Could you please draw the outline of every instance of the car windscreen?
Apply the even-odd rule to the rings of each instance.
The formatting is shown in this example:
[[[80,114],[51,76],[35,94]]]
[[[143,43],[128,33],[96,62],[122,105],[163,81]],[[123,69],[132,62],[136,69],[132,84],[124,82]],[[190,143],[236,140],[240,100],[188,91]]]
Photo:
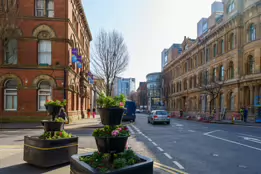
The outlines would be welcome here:
[[[165,111],[156,111],[156,114],[159,115],[167,115],[169,114]]]

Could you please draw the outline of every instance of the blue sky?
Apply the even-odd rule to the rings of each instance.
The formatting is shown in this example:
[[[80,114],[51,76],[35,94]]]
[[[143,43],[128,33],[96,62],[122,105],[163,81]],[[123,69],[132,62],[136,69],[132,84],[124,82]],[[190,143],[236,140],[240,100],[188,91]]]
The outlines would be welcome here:
[[[129,64],[127,70],[120,76],[125,77],[132,77],[136,78],[136,89],[139,81],[146,81],[146,74],[153,72],[157,72],[161,70],[161,51],[165,48],[169,48],[174,43],[181,43],[185,36],[192,38],[196,38],[197,28],[197,22],[203,17],[209,17],[211,12],[211,5],[215,0],[82,0],[87,19],[94,39],[101,28],[102,28],[108,31],[115,29],[123,34],[130,56]]]

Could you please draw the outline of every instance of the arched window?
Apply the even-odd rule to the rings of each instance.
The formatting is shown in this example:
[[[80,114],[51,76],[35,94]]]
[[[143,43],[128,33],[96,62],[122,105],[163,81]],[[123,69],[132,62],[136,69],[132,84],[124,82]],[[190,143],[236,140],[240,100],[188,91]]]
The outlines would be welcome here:
[[[52,63],[52,46],[51,41],[47,40],[40,40],[38,44],[38,61],[39,65],[51,65]]]
[[[233,111],[234,111],[234,94],[231,92],[229,96],[230,102],[230,110]]]
[[[219,71],[220,76],[220,79],[221,81],[224,80],[224,66],[222,64],[220,67],[220,73]]]
[[[51,95],[52,92],[50,83],[47,81],[42,81],[39,83],[38,96],[38,110],[41,111],[45,111],[45,105],[43,105],[47,102],[46,101],[51,99],[52,98]]]
[[[232,61],[229,63],[228,76],[229,74],[229,79],[233,79],[234,77],[234,65]]]
[[[4,96],[4,106],[5,110],[10,111],[16,111],[17,109],[17,89],[18,85],[17,80],[13,79],[9,80],[8,79],[5,83]]]
[[[254,72],[254,59],[252,55],[248,57],[248,74],[253,74]]]
[[[251,24],[249,28],[249,40],[252,41],[256,40],[256,29],[254,24]]]
[[[209,82],[209,72],[207,71],[205,71],[204,79],[204,83],[206,86]]]
[[[235,37],[234,33],[231,33],[229,39],[230,45],[230,49],[234,49],[235,47]]]

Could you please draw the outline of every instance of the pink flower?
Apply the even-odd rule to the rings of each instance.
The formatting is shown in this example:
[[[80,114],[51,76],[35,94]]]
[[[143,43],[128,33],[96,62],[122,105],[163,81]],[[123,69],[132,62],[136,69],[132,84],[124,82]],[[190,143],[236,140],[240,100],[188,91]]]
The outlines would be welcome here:
[[[114,130],[113,132],[112,130],[112,136],[115,137],[119,135],[119,131],[118,130]]]
[[[120,106],[123,107],[124,106],[123,102],[120,102]]]
[[[123,130],[128,131],[128,128],[126,127],[123,128],[125,129]]]
[[[122,128],[118,128],[119,131],[122,132]]]
[[[61,132],[59,132],[59,135],[62,136],[64,134]]]

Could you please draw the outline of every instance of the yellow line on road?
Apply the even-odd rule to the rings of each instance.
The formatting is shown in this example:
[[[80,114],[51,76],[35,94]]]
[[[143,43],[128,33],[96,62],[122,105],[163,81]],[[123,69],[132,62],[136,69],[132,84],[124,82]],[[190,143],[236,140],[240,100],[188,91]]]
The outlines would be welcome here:
[[[178,172],[180,174],[189,174],[185,172],[171,167],[170,166],[166,166],[166,165],[160,163],[154,162],[154,166],[155,165],[165,168],[166,168],[173,171]]]
[[[21,148],[24,146],[22,145],[0,145],[0,149],[14,149]]]
[[[154,168],[158,168],[158,169],[162,170],[171,174],[179,174],[177,173],[176,172],[162,167],[155,164],[153,166]]]

